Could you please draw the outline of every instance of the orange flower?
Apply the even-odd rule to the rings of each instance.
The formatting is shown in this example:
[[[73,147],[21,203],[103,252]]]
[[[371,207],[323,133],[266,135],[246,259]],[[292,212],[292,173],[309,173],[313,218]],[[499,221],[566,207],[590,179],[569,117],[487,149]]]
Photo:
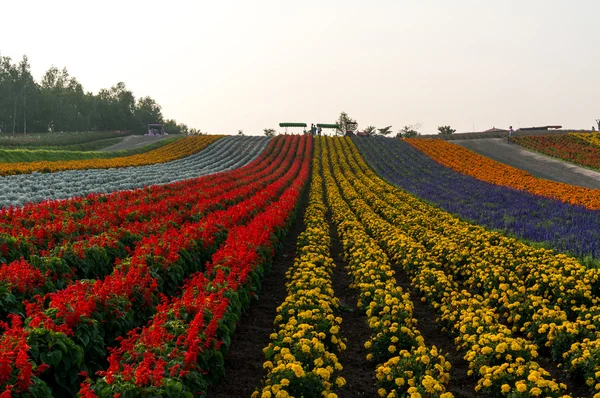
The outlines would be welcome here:
[[[144,153],[124,157],[100,159],[79,160],[67,161],[48,161],[5,163],[0,163],[0,175],[26,174],[34,172],[53,172],[78,169],[95,169],[118,168],[134,166],[140,166],[167,162],[189,156],[202,150],[222,136],[212,135],[214,136],[194,136],[183,138],[157,149]]]
[[[456,171],[476,178],[483,181],[524,191],[576,205],[582,205],[590,209],[600,209],[600,190],[587,188],[543,179],[537,178],[525,171],[496,161],[444,140],[436,139],[405,139],[406,142],[426,154],[439,163]]]

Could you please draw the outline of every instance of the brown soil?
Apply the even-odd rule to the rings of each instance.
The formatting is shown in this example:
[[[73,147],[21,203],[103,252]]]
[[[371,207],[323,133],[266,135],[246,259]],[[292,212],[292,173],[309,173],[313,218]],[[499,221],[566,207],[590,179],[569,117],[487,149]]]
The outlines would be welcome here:
[[[343,250],[333,223],[329,220],[331,227],[332,246],[331,254],[336,266],[332,278],[335,295],[340,301],[340,315],[343,320],[339,334],[346,339],[346,351],[340,354],[339,359],[344,368],[338,375],[345,378],[347,384],[335,392],[341,397],[378,397],[377,393],[374,364],[369,363],[366,359],[367,352],[364,348],[364,343],[370,338],[370,330],[367,323],[367,317],[356,306],[358,299],[356,292],[349,287],[351,279],[347,272],[343,258]]]
[[[220,383],[211,387],[208,392],[207,398],[233,398],[240,397],[248,398],[260,384],[267,371],[262,368],[265,358],[262,350],[269,344],[269,336],[274,330],[273,324],[276,314],[276,308],[284,301],[287,294],[285,287],[285,273],[292,264],[296,255],[296,244],[298,236],[304,229],[303,219],[308,197],[308,186],[301,199],[301,204],[296,219],[286,237],[281,243],[280,249],[274,258],[271,272],[265,276],[259,295],[259,301],[252,304],[247,313],[243,315],[235,331],[229,353],[225,358],[225,376]]]
[[[452,367],[450,371],[450,382],[447,387],[448,391],[452,392],[456,398],[464,397],[469,398],[478,396],[475,390],[476,382],[475,378],[467,376],[468,368],[468,363],[463,357],[463,353],[456,351],[456,346],[450,334],[446,331],[442,331],[441,327],[436,321],[436,310],[429,304],[421,302],[421,297],[412,290],[409,278],[401,271],[397,271],[396,277],[399,284],[404,290],[410,293],[411,300],[414,305],[413,316],[418,322],[417,328],[421,333],[427,345],[431,346],[435,345],[441,352],[445,354],[447,360],[451,363]]]

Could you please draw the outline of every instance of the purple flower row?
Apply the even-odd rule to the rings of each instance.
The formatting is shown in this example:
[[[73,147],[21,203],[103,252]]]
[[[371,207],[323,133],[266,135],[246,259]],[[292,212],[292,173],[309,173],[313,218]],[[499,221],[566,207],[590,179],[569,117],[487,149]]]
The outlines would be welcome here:
[[[551,248],[580,257],[600,258],[600,211],[591,210],[509,188],[488,183],[460,173],[441,165],[408,144],[400,140],[381,137],[354,137],[353,141],[363,157],[378,174],[390,182],[450,213],[490,229],[501,230],[510,235],[530,241],[542,243],[546,247]]]

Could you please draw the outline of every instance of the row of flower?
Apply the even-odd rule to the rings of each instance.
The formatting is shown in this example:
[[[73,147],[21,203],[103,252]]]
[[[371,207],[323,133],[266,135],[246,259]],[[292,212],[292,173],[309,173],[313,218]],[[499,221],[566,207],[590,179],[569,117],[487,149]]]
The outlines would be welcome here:
[[[438,163],[404,141],[380,137],[361,138],[356,136],[353,141],[363,157],[374,170],[385,179],[409,192],[438,206],[442,209],[490,229],[503,230],[520,238],[542,243],[546,246],[581,257],[600,258],[600,212],[592,210],[510,188],[489,183],[455,171]]]
[[[487,182],[529,192],[538,195],[556,199],[568,203],[576,205],[582,205],[590,209],[600,210],[600,190],[586,188],[553,181],[536,178],[528,172],[496,161],[465,148],[445,140],[435,139],[405,139],[409,144],[426,154],[439,163],[454,170]]]
[[[580,165],[592,168],[600,169],[600,147],[575,135],[569,134],[565,135],[539,136],[529,136],[515,137],[513,141],[529,149],[557,158],[562,159]]]
[[[312,140],[304,136],[300,145],[302,149],[294,161],[294,165],[281,181],[286,186],[281,196],[263,211],[258,213],[248,224],[231,228],[225,242],[214,255],[204,271],[193,274],[187,281],[180,295],[162,303],[148,325],[129,334],[111,353],[108,359],[109,365],[97,380],[88,379],[82,385],[79,395],[87,397],[112,397],[119,393],[121,397],[150,396],[179,396],[206,393],[207,387],[223,374],[223,353],[227,351],[233,332],[242,312],[250,303],[251,298],[259,289],[264,273],[268,272],[276,244],[288,229],[295,215],[301,193],[309,177]]]
[[[26,174],[36,172],[47,173],[67,170],[90,169],[101,169],[126,167],[147,165],[157,163],[162,163],[182,158],[193,154],[200,151],[213,142],[221,138],[223,136],[212,135],[214,136],[193,136],[180,139],[164,146],[145,153],[116,158],[107,158],[83,160],[61,161],[40,161],[32,162],[0,163],[0,175],[4,176],[18,174]]]
[[[202,150],[180,159],[167,162],[135,167],[128,167],[116,169],[97,169],[73,170],[50,173],[19,174],[0,178],[0,207],[19,206],[49,200],[63,199],[100,193],[105,194],[120,190],[129,190],[157,184],[165,184],[213,173],[234,169],[252,161],[266,146],[269,141],[268,137],[241,137],[237,136],[219,139]]]
[[[339,300],[335,296],[332,286],[332,275],[335,265],[330,253],[331,239],[329,232],[330,228],[326,218],[327,209],[324,203],[320,161],[322,154],[321,141],[317,141],[315,147],[315,155],[312,162],[311,182],[308,205],[304,217],[305,230],[299,236],[297,246],[298,254],[286,275],[286,283],[287,297],[277,310],[277,315],[274,322],[276,330],[270,337],[271,341],[264,351],[266,358],[264,367],[268,372],[260,389],[254,392],[253,397],[276,398],[319,396],[330,398],[338,397],[333,391],[345,384],[344,378],[334,375],[343,368],[336,355],[345,350],[345,344],[339,333],[342,319],[335,314],[339,311]]]
[[[570,135],[572,135],[595,146],[600,147],[600,133],[598,132],[595,132],[591,133],[570,133]]]
[[[414,306],[408,294],[397,283],[390,261],[378,244],[367,232],[368,225],[362,223],[365,215],[369,210],[361,196],[354,191],[343,170],[345,165],[344,158],[339,145],[341,140],[327,139],[328,149],[324,151],[323,161],[332,165],[323,167],[327,199],[331,208],[333,221],[337,227],[351,275],[353,287],[358,289],[358,307],[366,312],[368,323],[372,333],[369,340],[364,344],[368,352],[366,359],[376,364],[376,377],[380,396],[389,398],[405,396],[452,397],[452,393],[446,392],[446,386],[450,379],[449,372],[451,365],[435,346],[428,347],[417,328],[417,323],[412,314]]]
[[[64,211],[46,212],[45,205],[38,205],[38,211],[14,213],[10,220],[12,229],[4,231],[3,258],[8,262],[0,267],[0,296],[4,302],[0,314],[11,312],[22,312],[22,302],[64,287],[80,278],[101,278],[110,273],[116,260],[125,258],[140,250],[139,245],[158,244],[161,235],[168,235],[173,229],[186,227],[199,221],[209,224],[220,217],[222,212],[210,213],[237,203],[244,198],[250,197],[280,177],[292,162],[295,150],[292,140],[277,140],[263,156],[251,165],[229,173],[223,173],[211,178],[203,178],[173,186],[128,193],[117,193],[99,201],[91,199],[82,206],[74,206],[80,211],[74,213],[70,207]],[[34,220],[30,219],[31,214],[39,216]]]
[[[530,267],[531,274],[535,274],[534,268],[543,268],[544,263],[538,264],[538,259],[526,256],[537,251],[515,241],[467,224],[421,202],[377,178],[362,161],[350,142],[343,143],[348,162],[340,162],[350,184],[348,196],[364,198],[361,220],[373,236],[377,238],[397,265],[413,277],[411,283],[438,311],[442,323],[455,338],[456,347],[465,353],[465,358],[469,363],[470,373],[478,378],[477,391],[488,396],[519,394],[523,396],[562,396],[566,387],[549,378],[549,374],[534,361],[539,352],[536,344],[528,338],[518,337],[518,327],[508,328],[505,323],[515,322],[516,311],[525,316],[534,311],[543,300],[535,292],[529,293],[530,283],[514,291],[523,301],[511,317],[508,312],[510,305],[497,297],[510,297],[505,292],[512,289],[511,283],[519,284],[514,275],[510,275],[510,266],[504,263],[506,270],[494,265],[512,260],[517,265]],[[543,270],[531,277],[541,281],[555,278],[564,262],[572,264],[573,260],[559,255]],[[479,279],[485,272],[496,277],[495,283],[486,279]],[[543,257],[553,254],[539,249],[536,254]],[[477,272],[468,276],[470,267],[478,267]],[[482,258],[470,259],[478,253]],[[550,272],[554,269],[554,277],[544,271]],[[557,264],[558,260],[564,260],[562,264]],[[568,284],[562,287],[567,290]]]
[[[307,156],[306,142],[299,142],[297,138],[291,151],[280,162],[273,178],[264,176],[263,181],[257,180],[260,194],[255,187],[238,203],[196,219],[192,218],[177,228],[170,227],[159,233],[144,237],[136,244],[131,257],[117,263],[111,274],[102,280],[88,280],[77,283],[70,283],[65,289],[36,298],[33,303],[27,305],[27,323],[21,329],[31,353],[30,361],[23,361],[34,366],[53,365],[40,376],[56,391],[62,391],[72,395],[78,384],[78,370],[84,370],[92,373],[106,363],[106,348],[134,327],[143,325],[154,312],[162,294],[175,292],[186,276],[205,270],[204,263],[226,237],[227,231],[237,225],[242,225],[276,199],[297,176],[301,169],[300,160],[292,160],[297,156]],[[5,381],[7,386],[14,385],[13,381],[22,377],[24,368],[17,365],[6,372],[9,376]],[[15,353],[15,345],[8,341],[2,341],[7,357]],[[249,173],[249,179],[254,180],[255,176]],[[271,181],[265,186],[265,181]]]

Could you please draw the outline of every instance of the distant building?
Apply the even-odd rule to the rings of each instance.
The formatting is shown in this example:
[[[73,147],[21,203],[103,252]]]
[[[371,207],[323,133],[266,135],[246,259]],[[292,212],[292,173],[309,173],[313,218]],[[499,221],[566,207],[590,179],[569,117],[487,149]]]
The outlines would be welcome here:
[[[508,133],[509,130],[505,129],[501,129],[493,127],[492,128],[481,132],[482,133]]]

